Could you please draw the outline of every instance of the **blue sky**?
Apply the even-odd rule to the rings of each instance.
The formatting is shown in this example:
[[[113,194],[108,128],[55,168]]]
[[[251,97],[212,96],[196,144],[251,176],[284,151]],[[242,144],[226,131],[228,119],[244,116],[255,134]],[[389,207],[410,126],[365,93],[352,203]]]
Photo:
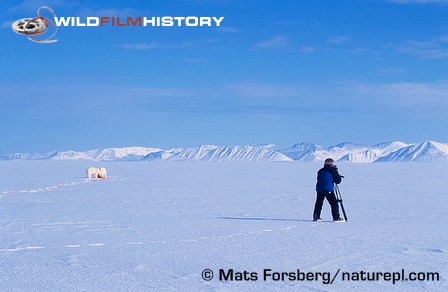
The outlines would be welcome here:
[[[200,144],[250,144],[273,143],[284,146],[299,142],[313,142],[326,146],[345,141],[368,143],[396,140],[419,142],[427,140],[448,142],[448,0],[274,1],[215,0],[169,1],[50,1],[0,1],[0,153],[25,151],[82,150],[106,147],[145,146],[166,148],[196,146]],[[121,28],[103,27],[99,28],[61,27],[55,44],[36,44],[11,31],[11,23],[16,19],[34,16],[38,7],[44,4],[51,6],[58,16],[189,16],[225,16],[221,28]]]

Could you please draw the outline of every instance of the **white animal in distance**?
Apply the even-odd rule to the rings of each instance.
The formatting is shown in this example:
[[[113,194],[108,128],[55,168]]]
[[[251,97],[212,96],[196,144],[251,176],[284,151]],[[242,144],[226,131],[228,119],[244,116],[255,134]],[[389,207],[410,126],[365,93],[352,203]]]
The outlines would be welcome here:
[[[87,178],[103,178],[103,179],[107,177],[107,173],[106,169],[102,167],[102,168],[89,167],[86,171],[87,173]]]

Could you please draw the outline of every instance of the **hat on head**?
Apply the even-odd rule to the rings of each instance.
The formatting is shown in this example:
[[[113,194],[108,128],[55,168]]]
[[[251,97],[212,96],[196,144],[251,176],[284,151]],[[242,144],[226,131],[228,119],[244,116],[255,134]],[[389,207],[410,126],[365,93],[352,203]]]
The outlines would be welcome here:
[[[325,164],[332,162],[333,162],[335,161],[331,158],[327,158],[326,160],[325,158]]]

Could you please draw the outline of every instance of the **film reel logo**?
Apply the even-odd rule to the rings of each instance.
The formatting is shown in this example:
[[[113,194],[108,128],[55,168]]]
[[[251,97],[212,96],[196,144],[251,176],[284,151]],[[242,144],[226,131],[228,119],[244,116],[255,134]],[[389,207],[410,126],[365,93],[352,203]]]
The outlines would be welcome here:
[[[45,10],[53,15],[53,17],[57,17],[51,8],[46,6],[41,6],[37,11],[37,16],[33,18],[28,18],[20,19],[16,21],[12,24],[12,28],[15,33],[26,36],[30,41],[38,43],[54,43],[58,41],[52,38],[58,33],[58,27],[53,21],[46,17],[42,16],[42,10]],[[47,34],[48,30],[51,25],[54,29],[53,33],[49,35],[46,39],[40,39],[34,37]]]

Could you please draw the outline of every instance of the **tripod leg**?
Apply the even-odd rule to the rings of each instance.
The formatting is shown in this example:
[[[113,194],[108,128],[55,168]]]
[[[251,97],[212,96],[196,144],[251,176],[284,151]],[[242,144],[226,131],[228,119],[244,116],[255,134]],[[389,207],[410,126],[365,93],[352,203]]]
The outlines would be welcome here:
[[[348,221],[347,214],[346,216],[345,208],[344,208],[342,200],[341,199],[340,203],[344,218],[345,221]]]
[[[348,221],[348,220],[343,203],[342,196],[341,196],[339,188],[337,184],[335,184],[335,190],[336,198],[340,205],[343,213],[344,220],[347,221]]]

